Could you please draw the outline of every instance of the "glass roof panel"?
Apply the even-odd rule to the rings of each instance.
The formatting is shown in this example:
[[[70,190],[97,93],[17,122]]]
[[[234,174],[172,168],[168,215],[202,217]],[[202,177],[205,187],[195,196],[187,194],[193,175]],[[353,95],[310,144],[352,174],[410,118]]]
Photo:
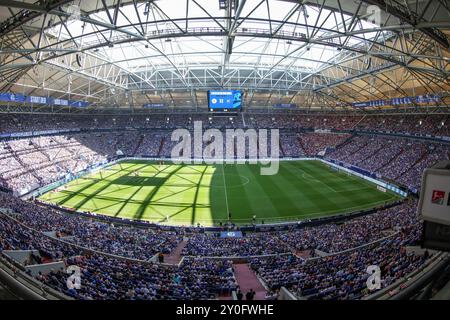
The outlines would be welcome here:
[[[187,67],[200,68],[204,65],[221,65],[224,61],[227,37],[223,36],[186,36],[182,33],[187,29],[198,28],[217,31],[226,26],[226,10],[220,10],[217,1],[203,0],[190,1],[180,0],[174,6],[174,1],[162,0],[153,4],[141,3],[135,8],[133,4],[122,6],[117,17],[117,25],[123,27],[124,32],[116,30],[112,31],[102,26],[97,26],[73,19],[67,23],[67,29],[59,24],[47,29],[47,33],[59,39],[69,39],[76,36],[77,46],[88,47],[107,41],[126,41],[129,33],[149,37],[148,41],[138,41],[117,43],[112,47],[105,46],[96,52],[104,55],[109,60],[127,68],[140,69],[150,66],[159,67]],[[316,44],[307,44],[299,38],[300,33],[307,37],[313,33],[315,39],[327,38],[336,43],[344,43],[350,46],[360,46],[364,38],[369,39],[375,36],[374,32],[350,38],[341,37],[332,30],[343,31],[341,15],[323,8],[319,16],[320,7],[311,6],[300,6],[296,3],[272,0],[263,3],[256,8],[261,0],[248,0],[243,8],[240,17],[246,19],[239,22],[234,36],[233,51],[229,58],[228,68],[256,68],[270,65],[281,70],[290,67],[308,72],[313,72],[325,66],[327,61],[333,61],[341,52],[332,47],[326,47]],[[111,23],[109,16],[113,17],[114,13],[110,8],[109,14],[105,11],[90,14],[90,18],[107,24]],[[362,20],[352,30],[367,29],[376,26],[368,22]],[[171,36],[154,38],[161,33],[166,34],[169,30],[180,37]],[[66,46],[75,46],[74,41],[67,41]],[[345,14],[343,20],[350,21],[351,17]],[[280,37],[270,37],[270,33]],[[190,20],[186,21],[186,12]],[[268,5],[270,10],[270,22],[268,10]],[[322,29],[314,28],[320,25]]]

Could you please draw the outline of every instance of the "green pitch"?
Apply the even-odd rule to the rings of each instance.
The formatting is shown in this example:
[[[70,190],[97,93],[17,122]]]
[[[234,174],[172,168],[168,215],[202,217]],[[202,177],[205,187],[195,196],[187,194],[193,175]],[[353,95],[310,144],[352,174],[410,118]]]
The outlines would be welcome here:
[[[196,165],[178,165],[172,164],[160,165],[155,162],[143,161],[124,161],[73,181],[55,191],[44,194],[42,200],[81,211],[89,211],[112,216],[177,225],[211,225],[227,221],[228,216],[227,212],[231,212],[233,222],[240,224],[250,223],[254,214],[259,224],[263,219],[265,223],[289,220],[305,219],[370,208],[397,199],[396,195],[379,191],[373,184],[345,173],[332,171],[329,167],[318,161],[289,161],[281,162],[278,174],[271,176],[261,176],[259,165],[242,164]]]

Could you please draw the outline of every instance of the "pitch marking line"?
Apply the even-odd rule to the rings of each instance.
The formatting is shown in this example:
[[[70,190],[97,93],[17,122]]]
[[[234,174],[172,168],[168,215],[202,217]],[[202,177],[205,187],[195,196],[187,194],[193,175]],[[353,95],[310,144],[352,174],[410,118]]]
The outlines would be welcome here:
[[[236,176],[242,178],[245,180],[244,182],[236,185],[227,185],[227,188],[237,188],[242,187],[250,183],[250,179],[247,177],[243,175],[237,174],[228,174],[229,177],[231,175]],[[215,187],[219,188],[223,188],[225,186],[221,186],[217,185]]]
[[[381,204],[385,204],[391,200],[383,201],[378,201],[373,203],[368,206],[356,206],[348,207],[341,209],[337,209],[322,211],[299,215],[292,215],[280,217],[265,217],[264,220],[276,222],[284,222],[287,220],[291,220],[300,221],[307,220],[303,217],[315,217],[313,216],[323,217],[330,216],[330,214],[347,214],[354,210],[350,210],[348,209],[367,210],[373,208]],[[180,223],[185,223],[189,221],[188,219],[172,219]],[[240,219],[233,219],[233,221],[250,221],[252,218],[242,218]],[[214,223],[214,221],[208,220],[198,220],[199,222],[208,223]]]
[[[338,191],[333,188],[330,186],[326,184],[320,180],[316,179],[312,176],[301,169],[297,169],[299,170],[303,173],[302,174],[301,176],[305,179],[311,181],[315,181],[320,183],[332,191],[337,193]],[[304,175],[307,175],[311,177],[312,178],[308,178]]]
[[[336,192],[347,192],[360,191],[365,190],[374,189],[373,187],[369,186],[365,187],[359,188],[347,189],[346,189],[338,191]]]
[[[222,174],[224,186],[224,190],[226,203],[227,213],[227,218],[229,215],[229,207],[228,202],[227,191],[225,175],[224,168],[224,164],[221,165],[222,169]]]

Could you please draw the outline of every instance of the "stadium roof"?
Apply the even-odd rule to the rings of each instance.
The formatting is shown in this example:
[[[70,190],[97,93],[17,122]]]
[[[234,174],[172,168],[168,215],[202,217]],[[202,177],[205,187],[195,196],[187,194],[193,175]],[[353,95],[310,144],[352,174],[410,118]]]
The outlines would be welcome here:
[[[393,98],[431,93],[449,93],[450,55],[449,51],[450,7],[446,0],[357,0],[353,1],[333,0],[295,1],[265,0],[181,0],[137,1],[121,0],[77,1],[25,1],[5,0],[0,3],[0,92],[11,92],[59,98],[89,100],[93,106],[139,107],[146,103],[163,103],[179,107],[206,106],[206,90],[219,88],[244,90],[245,105],[250,108],[282,103],[294,103],[306,108],[347,108],[351,102]]]

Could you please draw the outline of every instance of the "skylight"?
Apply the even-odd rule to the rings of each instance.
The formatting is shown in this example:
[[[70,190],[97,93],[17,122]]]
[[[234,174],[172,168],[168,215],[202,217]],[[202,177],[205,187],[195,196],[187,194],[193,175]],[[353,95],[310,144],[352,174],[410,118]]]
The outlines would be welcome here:
[[[206,31],[219,31],[228,25],[225,18],[226,10],[220,10],[217,1],[196,0],[201,7],[190,1],[187,9],[187,1],[178,1],[176,6],[173,1],[161,0],[154,4],[141,3],[137,5],[137,10],[132,4],[121,7],[116,23],[122,31],[113,30],[76,20],[69,21],[66,28],[59,24],[47,29],[47,34],[59,39],[74,39],[66,42],[66,47],[75,47],[84,49],[94,47],[101,43],[122,41],[122,42],[92,50],[93,54],[98,55],[124,68],[131,69],[136,72],[153,68],[163,69],[178,68],[201,69],[206,67],[221,66],[224,60],[226,36],[212,35]],[[236,24],[233,51],[226,66],[230,69],[268,69],[284,70],[287,68],[301,72],[314,73],[342,53],[334,47],[320,44],[298,41],[299,37],[309,38],[314,33],[313,39],[318,40],[324,39],[349,46],[360,46],[364,41],[363,36],[349,38],[343,37],[338,38],[335,31],[344,32],[341,13],[334,13],[324,8],[319,16],[320,7],[301,6],[295,10],[298,3],[270,0],[270,21],[266,3],[258,6],[260,0],[247,0],[240,15],[243,20]],[[91,14],[88,18],[108,24],[114,13],[111,8],[108,15],[106,11]],[[362,20],[354,26],[353,31],[372,28],[377,26]],[[130,34],[140,35],[144,39],[137,41]],[[374,38],[375,33],[365,33],[364,37]],[[348,22],[353,18],[345,14],[343,18]],[[279,35],[271,38],[270,33]]]

